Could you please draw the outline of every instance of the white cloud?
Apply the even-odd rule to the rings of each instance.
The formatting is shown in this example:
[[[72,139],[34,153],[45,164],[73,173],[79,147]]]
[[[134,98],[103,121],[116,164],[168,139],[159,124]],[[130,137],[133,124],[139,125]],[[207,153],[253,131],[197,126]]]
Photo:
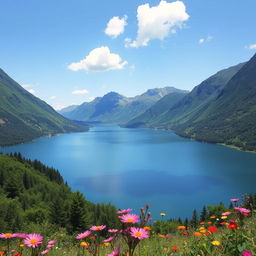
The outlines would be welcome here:
[[[153,39],[158,39],[162,40],[171,34],[176,33],[176,29],[174,27],[182,28],[184,22],[190,18],[186,11],[186,7],[182,1],[177,1],[170,3],[164,0],[161,0],[158,6],[149,7],[151,6],[148,4],[141,5],[137,8],[137,12],[138,28],[136,40],[132,41],[131,39],[127,38],[125,41],[125,47],[134,47],[147,46],[149,41]]]
[[[251,44],[253,45],[248,46],[248,49],[253,50],[255,50],[256,48],[256,44]]]
[[[34,89],[30,89],[27,91],[34,95],[36,94],[36,91]]]
[[[105,32],[105,34],[114,38],[118,37],[118,36],[124,32],[124,29],[127,24],[126,19],[127,21],[127,16],[125,15],[124,17],[120,19],[118,16],[114,16],[114,17],[110,19],[104,32]]]
[[[199,39],[198,42],[200,44],[202,44],[210,41],[214,38],[211,36],[207,36],[209,37]]]
[[[106,46],[101,46],[103,47],[96,48],[89,53],[85,58],[78,62],[71,63],[67,68],[73,71],[84,70],[88,72],[88,73],[93,72],[99,72],[111,70],[118,70],[123,69],[123,67],[129,62],[125,61],[122,61],[121,57],[117,54],[111,53],[109,48]]]
[[[80,90],[76,90],[72,91],[72,94],[79,95],[84,95],[89,93],[88,90],[84,89]]]

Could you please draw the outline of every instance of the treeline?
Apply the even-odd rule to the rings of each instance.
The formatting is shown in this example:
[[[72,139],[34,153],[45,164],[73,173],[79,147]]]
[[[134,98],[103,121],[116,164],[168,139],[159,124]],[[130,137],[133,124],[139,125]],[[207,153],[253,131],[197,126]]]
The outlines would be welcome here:
[[[92,225],[98,224],[104,224],[109,226],[110,228],[117,227],[119,222],[116,216],[116,207],[109,204],[95,204],[87,201],[80,192],[72,192],[68,185],[64,183],[63,179],[58,171],[53,168],[49,168],[37,160],[32,161],[24,158],[17,152],[8,156],[0,153],[0,233],[5,232],[34,232],[35,228],[39,229],[44,226],[51,226],[53,229],[64,228],[70,233],[82,231],[88,228]]]

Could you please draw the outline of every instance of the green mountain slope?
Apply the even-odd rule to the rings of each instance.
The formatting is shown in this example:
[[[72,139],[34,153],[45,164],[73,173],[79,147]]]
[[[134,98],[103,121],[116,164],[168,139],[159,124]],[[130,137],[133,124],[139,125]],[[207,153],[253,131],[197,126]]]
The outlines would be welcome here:
[[[198,115],[194,120],[190,120],[182,125],[173,128],[185,136],[192,137],[199,140],[204,140],[212,142],[231,144],[246,150],[256,150],[256,55],[254,55],[249,62],[246,63],[232,78],[218,95],[216,99],[212,100],[208,106],[202,111]]]
[[[46,135],[66,132],[87,130],[88,128],[74,123],[57,113],[54,109],[38,98],[28,92],[12,79],[2,70],[0,68],[0,145],[7,145],[31,140],[38,137]]]
[[[127,125],[130,127],[138,126],[164,128],[171,128],[175,125],[181,124],[194,119],[207,105],[210,102],[217,97],[220,92],[231,78],[240,70],[244,63],[222,70],[214,75],[207,79],[197,86],[189,93],[176,102],[173,98],[167,98],[161,100],[143,115],[139,117],[135,120],[130,121]],[[155,108],[161,110],[155,113]],[[146,114],[147,118],[144,120]]]
[[[59,112],[64,116],[73,120],[77,120],[91,122],[99,122],[107,124],[120,124],[125,123],[131,119],[141,114],[163,97],[169,93],[174,92],[185,92],[172,87],[166,87],[164,88],[159,88],[151,89],[141,95],[134,97],[129,98],[121,95],[115,92],[111,92],[101,97],[96,98],[94,101],[88,103],[86,102],[69,112],[65,109]]]

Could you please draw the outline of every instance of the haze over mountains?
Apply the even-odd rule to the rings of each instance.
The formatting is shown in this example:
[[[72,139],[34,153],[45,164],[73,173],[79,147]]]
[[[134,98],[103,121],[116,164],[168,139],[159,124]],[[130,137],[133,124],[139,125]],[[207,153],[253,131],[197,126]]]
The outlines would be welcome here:
[[[58,112],[69,119],[90,122],[95,122],[99,123],[116,125],[125,123],[137,116],[141,114],[163,97],[168,94],[183,95],[189,92],[184,90],[180,90],[173,87],[167,87],[163,88],[148,89],[145,93],[134,97],[126,97],[115,92],[111,92],[107,94],[102,97],[97,97],[91,102],[86,102],[76,107],[71,106],[66,108]]]
[[[0,68],[0,145],[9,145],[11,144],[20,143],[34,139],[41,136],[52,134],[67,132],[83,131],[88,129],[87,127],[79,125],[65,118],[59,114],[50,106],[43,101],[28,92],[12,79]]]

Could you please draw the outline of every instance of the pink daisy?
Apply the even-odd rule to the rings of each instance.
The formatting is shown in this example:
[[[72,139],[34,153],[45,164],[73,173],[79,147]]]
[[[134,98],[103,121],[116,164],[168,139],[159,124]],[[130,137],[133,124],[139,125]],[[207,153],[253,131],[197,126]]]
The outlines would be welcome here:
[[[109,237],[109,238],[104,240],[105,243],[107,243],[113,240],[115,238],[113,237]]]
[[[247,213],[247,214],[251,212],[251,210],[245,208],[239,207],[234,207],[234,209],[239,211],[241,213]]]
[[[129,208],[127,209],[117,211],[117,214],[125,214],[132,211],[133,210]]]
[[[119,256],[120,250],[119,248],[116,248],[113,252],[107,255],[108,256]]]
[[[54,240],[52,240],[48,242],[48,245],[53,245],[57,242]]]
[[[86,231],[82,233],[81,233],[76,236],[76,239],[83,239],[89,236],[91,233],[90,231]]]
[[[120,218],[121,222],[126,223],[137,223],[139,222],[139,218],[141,218],[137,215],[133,214],[127,214],[120,216]]]
[[[109,229],[108,232],[113,233],[117,233],[118,231],[118,229]]]
[[[235,198],[229,200],[232,202],[237,202],[241,199]]]
[[[9,233],[2,233],[1,235],[0,233],[0,238],[7,239],[13,238],[16,237],[15,234]]]
[[[92,226],[90,229],[90,230],[95,231],[100,231],[106,228],[106,226],[105,225],[101,225],[99,226]]]
[[[148,232],[145,229],[141,228],[137,228],[133,227],[131,228],[130,229],[130,234],[131,236],[136,238],[140,240],[150,237],[149,236]]]
[[[29,247],[35,248],[42,244],[43,237],[41,235],[35,234],[31,234],[27,235],[27,236],[24,241],[24,245],[25,244]]]
[[[20,239],[24,239],[28,236],[26,234],[22,233],[15,233],[15,235],[14,233],[15,237],[22,238]]]

